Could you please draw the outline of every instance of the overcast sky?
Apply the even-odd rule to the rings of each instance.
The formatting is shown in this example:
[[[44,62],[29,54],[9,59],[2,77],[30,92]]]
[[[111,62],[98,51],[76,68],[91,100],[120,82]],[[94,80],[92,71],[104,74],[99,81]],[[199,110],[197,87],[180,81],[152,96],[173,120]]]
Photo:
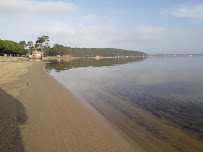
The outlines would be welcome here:
[[[50,38],[50,45],[57,43],[73,47],[100,47],[104,48],[109,47],[143,51],[147,53],[203,53],[203,0],[118,0],[63,0],[59,1],[55,0],[0,0],[0,39],[7,39],[17,41],[25,40],[28,41],[36,41],[37,37],[44,35],[48,35]]]

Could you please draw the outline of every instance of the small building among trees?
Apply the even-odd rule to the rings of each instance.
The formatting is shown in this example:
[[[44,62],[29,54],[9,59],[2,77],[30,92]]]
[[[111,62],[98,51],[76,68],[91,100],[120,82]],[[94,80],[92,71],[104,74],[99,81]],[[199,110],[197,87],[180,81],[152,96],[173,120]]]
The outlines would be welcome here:
[[[31,55],[30,53],[29,56],[29,57],[34,58],[42,58],[44,55],[43,51],[33,50]]]

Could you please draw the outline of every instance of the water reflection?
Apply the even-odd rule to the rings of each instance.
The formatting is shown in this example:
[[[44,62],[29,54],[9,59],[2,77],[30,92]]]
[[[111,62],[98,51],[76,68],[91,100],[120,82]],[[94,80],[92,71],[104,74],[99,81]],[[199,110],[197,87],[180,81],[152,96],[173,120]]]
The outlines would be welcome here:
[[[86,58],[80,59],[82,58],[76,59],[71,59],[67,58],[55,60],[50,61],[50,63],[46,65],[46,69],[49,70],[55,69],[58,72],[65,70],[74,69],[72,68],[89,67],[96,67],[107,66],[111,66],[119,64],[124,64],[132,62],[138,62],[143,60],[146,58],[138,57],[133,57],[129,58],[104,58],[100,59],[92,58]]]
[[[157,151],[198,152],[203,151],[203,72],[203,57],[197,57],[190,58],[184,57],[180,58],[176,57],[174,58],[151,58],[147,59],[142,62],[135,62],[131,60],[122,60],[122,63],[129,63],[112,66],[111,68],[105,67],[99,67],[99,65],[111,65],[118,64],[118,62],[113,64],[111,61],[106,62],[104,59],[100,64],[98,64],[96,60],[80,60],[74,61],[74,66],[72,65],[73,61],[68,63],[58,62],[53,62],[52,67],[49,67],[50,73],[58,80],[67,87],[74,93],[82,99],[87,101],[108,119],[129,136],[135,142],[146,148],[146,151]],[[87,67],[85,68],[76,68],[76,69],[58,72],[51,70],[55,65],[66,65],[56,70],[69,69],[75,67]],[[92,64],[92,62],[96,62],[96,64]]]

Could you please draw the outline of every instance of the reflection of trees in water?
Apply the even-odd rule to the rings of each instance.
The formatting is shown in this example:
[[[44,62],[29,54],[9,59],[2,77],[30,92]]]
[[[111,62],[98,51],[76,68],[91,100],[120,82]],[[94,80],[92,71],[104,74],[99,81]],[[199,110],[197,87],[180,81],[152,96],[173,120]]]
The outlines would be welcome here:
[[[63,70],[74,69],[72,68],[87,67],[91,67],[89,66],[96,67],[107,66],[111,66],[119,64],[124,64],[132,62],[138,62],[143,60],[146,58],[139,57],[135,57],[131,58],[107,58],[96,60],[98,59],[93,59],[89,58],[85,59],[81,59],[65,60],[60,60],[60,62],[59,62],[56,60],[49,61],[52,63],[46,64],[46,69],[50,70],[53,69],[57,70],[57,72],[59,72]]]
[[[24,151],[23,140],[22,142],[19,125],[24,123],[26,121],[27,117],[25,111],[25,109],[21,103],[6,92],[0,88],[0,150],[1,152],[14,151],[20,151],[20,152]]]

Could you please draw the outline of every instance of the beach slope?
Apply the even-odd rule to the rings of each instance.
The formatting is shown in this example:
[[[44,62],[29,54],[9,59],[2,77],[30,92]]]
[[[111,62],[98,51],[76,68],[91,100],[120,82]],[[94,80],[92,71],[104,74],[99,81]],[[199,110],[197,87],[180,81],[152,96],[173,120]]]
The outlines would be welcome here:
[[[77,99],[73,94],[45,72],[43,62],[34,63],[34,64],[28,68],[28,72],[18,79],[6,84],[2,87],[2,91],[6,92],[4,88],[9,84],[21,85],[25,87],[20,90],[18,95],[14,96],[10,95],[23,106],[22,110],[25,111],[25,119],[23,119],[23,123],[19,123],[19,127],[20,137],[18,140],[22,140],[21,147],[24,151],[33,152],[73,152],[108,152],[140,151],[140,149],[135,150],[133,147],[120,137],[115,130],[111,128],[99,114],[86,104]]]

